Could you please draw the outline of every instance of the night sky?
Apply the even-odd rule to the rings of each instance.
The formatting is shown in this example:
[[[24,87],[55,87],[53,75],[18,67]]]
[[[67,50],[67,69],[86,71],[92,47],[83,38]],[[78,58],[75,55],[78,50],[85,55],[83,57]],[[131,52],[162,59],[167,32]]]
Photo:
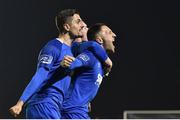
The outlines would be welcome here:
[[[109,77],[104,79],[102,83],[99,91],[92,103],[92,112],[91,114],[93,118],[122,118],[123,111],[128,110],[180,110],[180,49],[179,45],[180,35],[180,8],[178,2],[165,0],[82,0],[1,0],[0,2],[0,96],[0,118],[12,118],[8,111],[9,108],[15,104],[21,95],[24,89],[35,72],[36,68],[38,54],[40,50],[49,40],[57,37],[58,33],[55,24],[54,19],[59,10],[67,8],[75,8],[79,10],[83,20],[90,26],[98,22],[102,22],[107,24],[117,36],[115,43],[116,47],[116,52],[114,55],[110,55],[114,65]],[[19,118],[23,118],[24,114],[23,113]]]

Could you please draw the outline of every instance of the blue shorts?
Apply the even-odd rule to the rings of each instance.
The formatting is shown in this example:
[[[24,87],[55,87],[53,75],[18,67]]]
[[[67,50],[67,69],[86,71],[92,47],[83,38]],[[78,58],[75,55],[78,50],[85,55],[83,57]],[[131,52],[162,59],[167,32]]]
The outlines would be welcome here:
[[[62,119],[90,119],[89,115],[88,114],[88,113],[83,112],[81,113],[62,113]]]
[[[61,114],[59,109],[54,105],[48,102],[41,102],[43,103],[31,104],[27,105],[26,110],[26,118],[29,119],[59,119],[61,118]]]

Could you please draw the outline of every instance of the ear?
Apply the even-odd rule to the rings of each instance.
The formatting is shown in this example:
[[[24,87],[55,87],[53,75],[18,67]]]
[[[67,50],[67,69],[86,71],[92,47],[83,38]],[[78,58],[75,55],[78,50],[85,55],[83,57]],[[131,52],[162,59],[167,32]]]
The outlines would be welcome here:
[[[103,39],[99,36],[97,36],[96,41],[101,44],[103,44]]]
[[[69,24],[64,24],[64,28],[67,32],[68,30],[69,32],[70,28]]]

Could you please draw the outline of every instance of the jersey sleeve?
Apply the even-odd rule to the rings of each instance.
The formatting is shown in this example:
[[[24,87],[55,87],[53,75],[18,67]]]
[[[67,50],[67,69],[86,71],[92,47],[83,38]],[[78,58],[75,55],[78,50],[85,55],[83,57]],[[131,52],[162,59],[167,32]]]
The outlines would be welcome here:
[[[73,62],[71,63],[70,68],[72,70],[79,67],[91,67],[94,62],[93,56],[94,55],[89,53],[91,52],[84,52],[80,54],[79,54]]]
[[[72,48],[73,53],[75,53],[74,55],[76,56],[81,53],[85,51],[86,50],[88,50],[92,52],[101,62],[105,62],[106,59],[107,61],[108,56],[105,50],[101,45],[94,41],[86,41],[88,42],[84,42],[80,43],[74,42],[72,47],[73,49]]]
[[[52,70],[51,69],[54,63],[57,59],[58,55],[58,51],[59,52],[56,47],[52,46],[47,46],[43,48],[40,53],[38,59],[38,66],[36,67],[40,68],[38,67],[43,67],[48,70]]]
[[[48,72],[45,68],[41,67],[39,68],[38,68],[36,72],[27,86],[24,91],[20,98],[20,100],[21,100],[25,103],[38,89],[46,79],[49,72],[49,70]]]
[[[47,77],[56,60],[58,55],[58,51],[56,47],[48,45],[49,46],[45,46],[41,51],[38,58],[38,63],[36,72],[27,86],[24,91],[21,97],[19,98],[24,102],[26,102],[40,87],[44,82],[45,81],[47,80]]]

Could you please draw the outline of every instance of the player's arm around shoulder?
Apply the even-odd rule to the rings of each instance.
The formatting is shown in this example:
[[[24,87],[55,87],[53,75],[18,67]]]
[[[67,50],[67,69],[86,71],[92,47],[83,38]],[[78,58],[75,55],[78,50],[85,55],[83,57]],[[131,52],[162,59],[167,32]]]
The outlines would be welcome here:
[[[111,60],[108,56],[105,50],[101,45],[94,41],[89,41],[88,43],[87,41],[87,45],[89,42],[90,46],[89,44],[89,49],[96,57],[97,55],[97,58],[103,63],[105,70],[104,68],[105,76],[109,74],[111,70],[113,65]]]
[[[60,63],[60,65],[65,68],[69,68],[72,63],[75,59],[74,57],[67,55],[66,56],[65,55],[63,59]]]
[[[74,70],[76,68],[83,67],[87,66],[85,67],[92,65],[89,63],[93,63],[92,62],[90,58],[92,57],[88,56],[90,55],[86,53],[82,53],[80,54],[75,58],[71,56],[66,55],[63,60],[62,60],[60,64],[61,64],[61,66],[65,68],[69,68],[70,70]]]

